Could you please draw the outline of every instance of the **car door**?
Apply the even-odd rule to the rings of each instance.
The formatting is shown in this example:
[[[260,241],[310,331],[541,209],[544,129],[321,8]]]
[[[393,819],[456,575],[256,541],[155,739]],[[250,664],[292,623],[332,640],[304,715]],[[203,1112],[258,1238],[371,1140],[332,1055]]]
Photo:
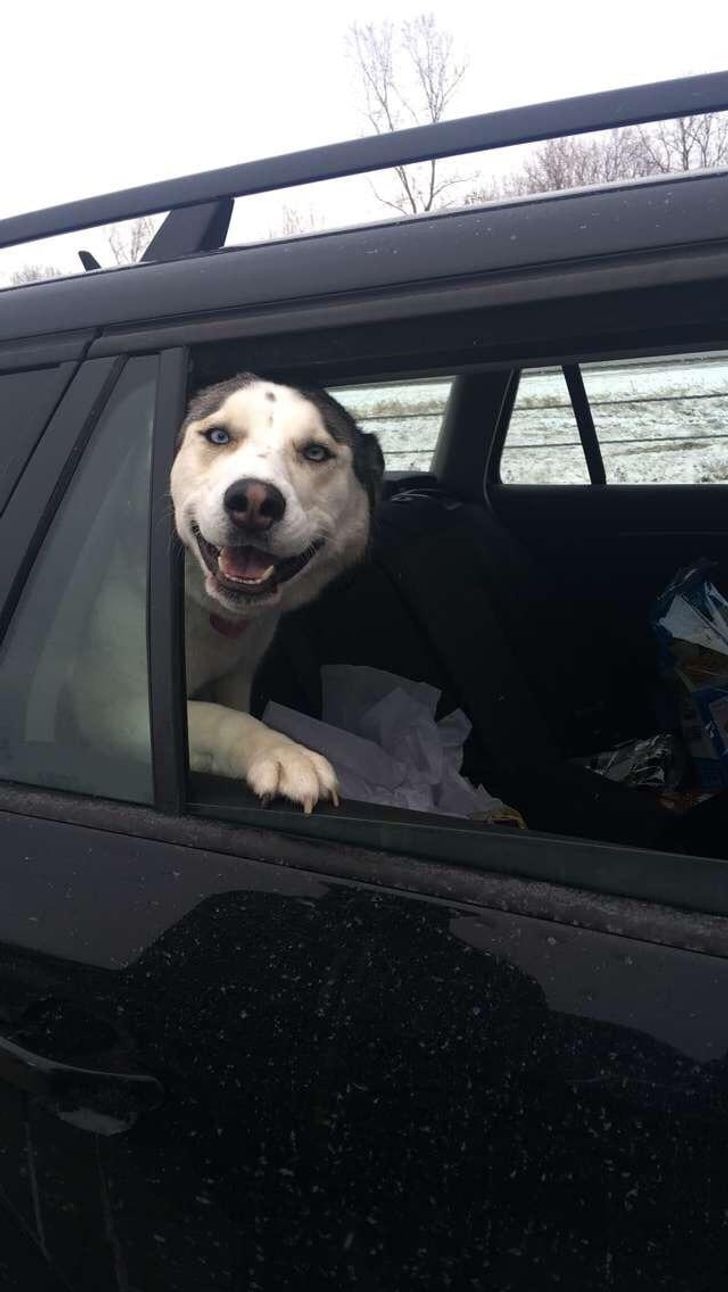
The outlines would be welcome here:
[[[286,811],[194,812],[186,800],[178,590],[164,493],[184,392],[187,354],[177,350],[89,360],[76,375],[24,471],[2,520],[3,628],[0,680],[3,713],[0,896],[0,1115],[6,1128],[0,1171],[3,1222],[20,1237],[6,1248],[7,1287],[33,1277],[31,1261],[71,1289],[363,1288],[718,1287],[726,1265],[726,926],[720,898],[721,865],[492,831],[464,852],[456,829],[409,820],[408,845],[352,845],[329,813],[308,824]],[[148,593],[145,611],[125,617],[123,631],[150,695],[148,734],[132,758],[85,746],[65,701],[92,614],[108,603],[112,550],[122,540]],[[628,896],[635,871],[642,877],[641,902]]]

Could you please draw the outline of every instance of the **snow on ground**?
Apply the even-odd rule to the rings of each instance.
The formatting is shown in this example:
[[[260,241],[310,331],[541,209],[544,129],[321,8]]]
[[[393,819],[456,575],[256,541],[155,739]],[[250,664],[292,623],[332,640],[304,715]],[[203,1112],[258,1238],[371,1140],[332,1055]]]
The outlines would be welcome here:
[[[728,361],[723,355],[581,366],[609,483],[728,483]],[[560,371],[536,370],[523,375],[502,460],[502,478],[509,483],[587,484],[588,478],[564,378]],[[436,380],[334,391],[366,430],[378,433],[390,470],[428,469],[450,389],[450,381]]]

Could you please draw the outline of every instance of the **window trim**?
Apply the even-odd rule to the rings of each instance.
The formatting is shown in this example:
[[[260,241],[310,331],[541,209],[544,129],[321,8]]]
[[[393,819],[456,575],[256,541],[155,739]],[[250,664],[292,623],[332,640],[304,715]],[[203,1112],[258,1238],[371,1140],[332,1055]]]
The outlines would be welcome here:
[[[584,383],[580,365],[576,363],[562,365],[562,372],[565,379],[585,459],[591,486],[602,486],[607,484],[606,473],[589,401]]]
[[[269,807],[243,802],[244,787],[236,787],[241,801],[234,805],[223,802],[232,785],[217,781],[221,805],[189,799],[187,815],[226,824],[231,829],[263,829],[275,836],[312,842],[311,869],[315,869],[316,852],[321,846],[342,846],[393,857],[408,856],[427,868],[434,863],[580,889],[607,897],[646,901],[715,916],[728,916],[728,861],[537,831],[483,825],[353,802],[347,815],[325,803],[318,806],[314,815],[306,816],[294,807]]]
[[[0,372],[28,370],[38,367],[57,366],[67,362],[77,365],[81,363],[89,347],[94,340],[94,332],[89,331],[66,333],[17,341],[10,341],[0,346]]]
[[[177,434],[184,418],[187,396],[188,350],[180,347],[163,351],[159,355],[158,384],[153,426],[150,488],[147,599],[147,647],[152,768],[155,806],[160,811],[176,815],[185,811],[188,756],[186,712],[186,678],[184,646],[184,553],[175,533],[170,506],[169,477],[176,450]]]
[[[537,879],[501,863],[464,865],[451,855],[438,865],[413,855],[379,852],[359,846],[342,847],[332,840],[315,840],[300,833],[272,828],[266,818],[257,826],[189,813],[172,818],[149,806],[128,804],[37,787],[24,787],[0,781],[0,829],[3,814],[20,816],[24,820],[59,822],[72,829],[80,846],[87,846],[86,831],[106,831],[120,836],[187,847],[212,859],[218,854],[330,877],[334,882],[363,883],[387,891],[396,890],[493,907],[514,915],[533,916],[609,933],[617,927],[622,935],[674,947],[720,955],[728,955],[728,920],[723,910],[707,916],[701,904],[695,902],[695,913],[683,902],[670,905],[652,896],[645,899],[589,887],[590,863],[578,840],[571,840],[574,859],[582,858],[576,883],[557,877],[553,867]],[[645,858],[674,866],[680,859],[668,854],[644,854],[621,849],[626,869],[638,870]],[[702,874],[711,894],[714,906],[722,889],[705,859]],[[561,839],[541,835],[542,844],[557,848]],[[511,840],[526,850],[529,835]],[[500,836],[489,835],[495,853]],[[585,844],[591,855],[596,845]],[[266,810],[257,809],[262,819]]]

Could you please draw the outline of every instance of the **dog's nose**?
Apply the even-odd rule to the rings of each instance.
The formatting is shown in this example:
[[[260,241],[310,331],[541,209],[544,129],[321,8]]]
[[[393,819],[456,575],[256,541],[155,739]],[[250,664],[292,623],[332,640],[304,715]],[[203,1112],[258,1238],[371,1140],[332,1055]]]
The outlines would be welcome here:
[[[279,489],[271,483],[251,478],[246,478],[235,482],[226,490],[223,501],[224,506],[234,524],[239,527],[259,531],[267,530],[283,516],[286,506],[285,498]]]

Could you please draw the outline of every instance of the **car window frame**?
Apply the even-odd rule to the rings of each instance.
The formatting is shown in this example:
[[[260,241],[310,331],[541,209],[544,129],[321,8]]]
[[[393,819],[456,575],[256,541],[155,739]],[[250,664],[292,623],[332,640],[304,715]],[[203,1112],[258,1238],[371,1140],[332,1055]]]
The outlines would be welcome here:
[[[169,482],[179,431],[186,410],[189,355],[187,347],[174,347],[159,351],[158,385],[153,427],[150,489],[147,606],[149,700],[154,802],[157,809],[168,815],[178,816],[184,812],[187,798],[188,760],[184,623],[184,552],[175,533],[170,503]]]
[[[251,799],[217,814],[210,802],[196,802],[188,787],[184,669],[184,615],[181,547],[174,541],[168,489],[169,474],[186,399],[190,356],[186,347],[160,348],[149,335],[135,353],[157,353],[160,366],[154,421],[150,518],[148,643],[150,716],[155,795],[153,809],[9,784],[0,785],[0,806],[42,804],[38,814],[61,820],[74,818],[127,835],[146,834],[237,853],[315,869],[324,856],[333,856],[336,873],[371,874],[373,865],[385,885],[405,866],[415,887],[431,888],[433,868],[444,867],[466,890],[483,883],[548,884],[560,892],[575,890],[604,901],[641,901],[718,917],[728,915],[728,863],[716,859],[690,858],[632,847],[495,827],[489,829],[424,819],[417,814],[390,814],[386,810],[356,811],[346,818],[325,805],[310,817],[285,807],[262,808]],[[55,506],[124,366],[122,356],[98,360],[104,371],[92,367],[94,382],[89,390],[89,373],[79,372],[84,390],[83,417],[79,419],[79,400],[64,399],[52,452],[40,455],[34,469],[26,468],[22,483],[36,492],[12,584],[17,582],[37,551]],[[7,616],[11,595],[2,610]]]
[[[415,856],[423,866],[437,862],[583,888],[613,897],[632,897],[728,916],[728,884],[715,881],[721,875],[728,878],[728,863],[713,859],[697,859],[629,846],[492,827],[487,832],[469,823],[443,824],[442,819],[359,806],[346,817],[325,803],[310,818],[286,805],[262,807],[244,787],[216,780],[218,804],[196,797],[187,769],[186,722],[186,689],[184,679],[184,615],[181,549],[173,537],[173,523],[168,504],[168,480],[187,391],[187,379],[192,357],[186,346],[162,352],[164,379],[161,374],[154,434],[150,550],[149,660],[153,763],[158,770],[156,807],[181,823],[214,822],[223,828],[261,830],[275,839],[307,840],[315,851],[328,843],[387,856]],[[167,523],[155,523],[166,514]]]
[[[312,868],[320,848],[333,845],[368,856],[378,854],[384,863],[413,856],[425,870],[433,864],[455,865],[465,873],[488,872],[581,888],[608,897],[637,899],[728,916],[728,884],[715,880],[728,878],[728,862],[685,857],[636,847],[495,827],[484,829],[466,822],[448,823],[439,818],[357,804],[346,816],[324,803],[310,817],[286,805],[261,806],[244,787],[216,778],[214,788],[218,802],[198,796],[187,772],[186,721],[186,690],[184,680],[184,614],[181,548],[172,538],[173,524],[168,504],[168,478],[186,397],[186,379],[191,357],[185,347],[163,353],[164,379],[160,376],[152,472],[152,530],[150,538],[150,682],[153,760],[159,770],[157,808],[175,818],[183,833],[196,827],[251,832],[253,839],[262,832],[270,841],[309,843]],[[167,523],[156,523],[166,513]]]

